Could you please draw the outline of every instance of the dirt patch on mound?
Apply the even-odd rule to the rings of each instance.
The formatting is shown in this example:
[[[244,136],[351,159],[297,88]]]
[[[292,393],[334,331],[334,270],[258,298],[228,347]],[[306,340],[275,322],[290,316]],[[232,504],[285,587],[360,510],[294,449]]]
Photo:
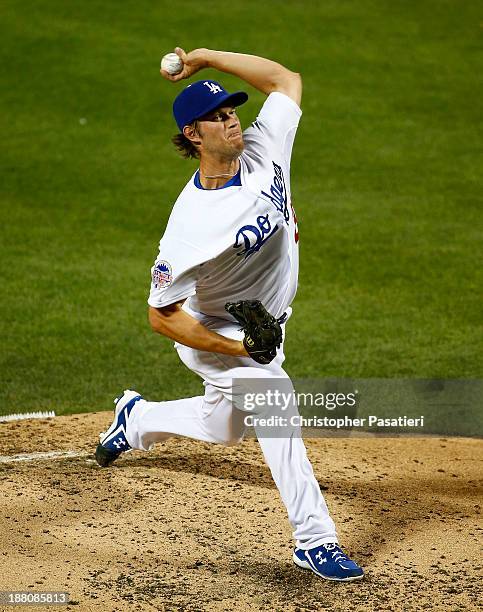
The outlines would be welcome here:
[[[471,439],[371,438],[307,439],[309,457],[336,523],[342,545],[367,570],[364,581],[346,584],[329,583],[295,567],[291,562],[292,538],[284,509],[256,441],[250,438],[236,447],[227,448],[184,439],[171,439],[149,453],[129,452],[109,469],[99,469],[92,456],[99,432],[111,422],[111,412],[0,424],[1,546],[0,559],[1,590],[68,591],[72,604],[51,609],[110,611],[139,610],[289,610],[477,610],[481,595],[481,538],[483,532],[480,513],[483,442]],[[17,455],[50,451],[78,453],[15,460]]]

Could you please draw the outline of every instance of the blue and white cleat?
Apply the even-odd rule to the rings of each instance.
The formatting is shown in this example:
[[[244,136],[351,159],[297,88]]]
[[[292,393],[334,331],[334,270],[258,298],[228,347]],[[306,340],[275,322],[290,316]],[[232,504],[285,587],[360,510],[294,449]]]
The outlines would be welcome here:
[[[324,579],[336,581],[351,581],[363,578],[364,574],[363,569],[345,555],[337,543],[327,543],[320,546],[307,550],[295,548],[293,555],[293,560],[296,565],[302,568],[310,570]]]
[[[100,442],[96,448],[95,457],[98,464],[102,467],[107,467],[112,463],[124,452],[132,450],[126,438],[126,428],[127,420],[136,402],[144,398],[138,393],[131,390],[125,390],[124,394],[114,400],[115,406],[115,414],[113,422],[107,431],[100,434]]]

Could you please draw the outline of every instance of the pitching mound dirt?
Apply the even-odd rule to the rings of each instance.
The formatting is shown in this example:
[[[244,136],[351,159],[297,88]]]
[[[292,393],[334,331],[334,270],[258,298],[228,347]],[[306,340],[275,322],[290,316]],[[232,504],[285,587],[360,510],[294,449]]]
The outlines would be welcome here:
[[[48,609],[85,611],[172,610],[283,610],[378,610],[478,610],[481,603],[481,543],[483,531],[480,516],[483,443],[479,440],[427,438],[307,439],[308,453],[336,524],[343,547],[366,569],[365,580],[347,584],[330,583],[292,565],[292,537],[284,509],[256,441],[250,439],[230,449],[184,439],[171,439],[150,453],[131,452],[108,469],[100,469],[91,457],[99,435],[112,419],[109,412],[0,424],[1,534],[0,562],[1,590],[68,591],[72,604]],[[51,451],[58,455],[21,458],[17,455]],[[29,605],[29,610],[47,610]]]

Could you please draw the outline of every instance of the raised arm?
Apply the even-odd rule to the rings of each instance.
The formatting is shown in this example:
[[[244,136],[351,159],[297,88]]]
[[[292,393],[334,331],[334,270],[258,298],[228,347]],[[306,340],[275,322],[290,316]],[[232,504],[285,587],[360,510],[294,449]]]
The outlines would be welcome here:
[[[173,81],[189,78],[203,68],[213,68],[229,74],[233,74],[267,95],[275,91],[285,94],[300,106],[302,90],[302,81],[299,74],[291,71],[280,64],[271,60],[252,55],[213,50],[202,48],[186,53],[181,47],[176,47],[175,52],[182,59],[184,66],[182,72],[176,75],[170,75],[161,69],[162,76],[168,80]]]

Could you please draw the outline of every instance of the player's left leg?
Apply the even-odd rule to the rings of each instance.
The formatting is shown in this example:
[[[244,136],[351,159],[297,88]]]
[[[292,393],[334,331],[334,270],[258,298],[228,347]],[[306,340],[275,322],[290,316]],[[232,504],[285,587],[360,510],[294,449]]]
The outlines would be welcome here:
[[[293,553],[293,561],[297,566],[310,570],[319,576],[329,580],[342,581],[352,581],[363,577],[363,570],[342,551],[338,543],[336,529],[306,453],[306,449],[298,426],[284,425],[278,428],[270,428],[268,435],[266,428],[255,428],[260,446],[286,508],[290,522],[294,529],[293,533],[296,543],[296,547]],[[299,412],[293,407],[292,415]]]
[[[296,543],[293,559],[298,566],[310,570],[319,576],[330,580],[343,581],[355,580],[363,577],[363,570],[345,555],[338,544],[336,529],[307,455],[300,428],[295,420],[295,424],[287,417],[287,423],[275,428],[254,427],[266,462],[286,507]],[[292,401],[283,408],[285,417],[299,416],[291,381],[281,366],[284,359],[282,346],[273,362],[267,366],[260,366],[249,360],[222,355],[214,356],[197,355],[199,360],[204,360],[212,366],[205,370],[205,385],[207,381],[224,396],[229,405],[233,405],[233,383],[245,379],[251,389],[259,386],[273,389],[279,387],[286,397],[292,397]],[[250,406],[250,416],[280,416],[279,407],[272,408]],[[216,358],[219,363],[218,367],[211,361]],[[203,369],[199,365],[198,374]]]

